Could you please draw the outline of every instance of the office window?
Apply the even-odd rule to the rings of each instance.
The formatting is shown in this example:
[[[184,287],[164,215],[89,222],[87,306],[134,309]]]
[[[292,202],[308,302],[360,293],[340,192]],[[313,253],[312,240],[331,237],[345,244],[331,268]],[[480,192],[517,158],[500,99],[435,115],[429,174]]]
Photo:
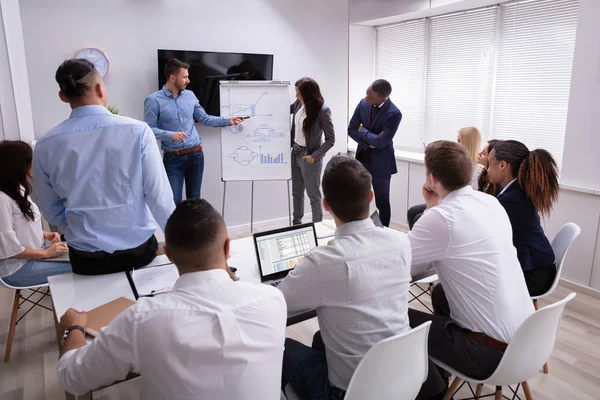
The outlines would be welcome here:
[[[496,24],[496,7],[431,18],[430,23],[430,36],[428,49],[425,133],[425,143],[437,140],[456,140],[458,128],[469,126],[477,126],[485,134],[489,126]]]
[[[455,140],[458,128],[473,125],[480,129],[484,141],[491,138],[520,140],[532,149],[542,147],[550,151],[561,165],[579,4],[578,0],[525,0],[505,3],[500,5],[434,17],[377,28],[376,76],[391,81],[393,88],[392,99],[403,113],[403,120],[394,142],[398,149],[422,151],[422,144],[439,139]]]
[[[424,118],[426,50],[425,43],[425,19],[421,19],[378,29],[377,42],[376,77],[388,80],[392,86],[392,93],[391,97],[403,114],[403,118],[395,138],[395,144],[403,148],[418,151],[422,150],[422,135]]]
[[[498,52],[495,98],[491,131],[491,136],[498,139],[518,139],[531,148],[544,148],[552,153],[560,167],[562,159],[576,31],[578,12],[578,2],[571,0],[539,0],[510,3],[501,7],[502,19]]]

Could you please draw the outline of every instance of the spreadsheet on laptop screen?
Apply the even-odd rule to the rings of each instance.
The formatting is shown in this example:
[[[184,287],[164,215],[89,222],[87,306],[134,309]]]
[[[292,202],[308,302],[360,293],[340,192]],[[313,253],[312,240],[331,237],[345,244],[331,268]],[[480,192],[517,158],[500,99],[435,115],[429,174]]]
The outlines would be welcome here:
[[[301,261],[308,252],[317,246],[313,227],[309,226],[290,231],[276,233],[260,237],[256,240],[262,275],[265,276],[292,269]]]

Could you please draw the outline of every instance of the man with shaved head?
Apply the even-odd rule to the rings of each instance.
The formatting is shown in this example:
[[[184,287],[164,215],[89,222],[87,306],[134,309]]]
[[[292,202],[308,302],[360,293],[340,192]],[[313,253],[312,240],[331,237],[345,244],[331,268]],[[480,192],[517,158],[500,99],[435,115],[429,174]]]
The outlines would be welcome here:
[[[33,159],[33,175],[38,205],[47,221],[60,229],[68,243],[73,272],[80,274],[106,274],[133,269],[150,263],[156,255],[158,244],[154,234],[158,224],[162,230],[174,207],[169,182],[161,162],[161,156],[152,131],[146,123],[110,113],[107,109],[107,93],[100,74],[91,62],[83,59],[70,59],[59,66],[55,77],[60,89],[59,96],[62,101],[69,104],[72,110],[69,118],[51,130],[36,143]]]
[[[86,345],[85,337],[77,327],[86,328],[87,314],[70,309],[61,319],[60,325],[67,333],[58,366],[59,381],[67,391],[74,394],[84,393],[124,378],[129,371],[139,372],[143,378],[143,399],[192,399],[279,400],[287,310],[283,294],[277,289],[268,285],[235,282],[226,264],[231,248],[223,218],[206,200],[186,200],[179,204],[167,223],[165,253],[177,266],[180,276],[171,292],[150,298],[143,298],[116,318],[91,344]]]

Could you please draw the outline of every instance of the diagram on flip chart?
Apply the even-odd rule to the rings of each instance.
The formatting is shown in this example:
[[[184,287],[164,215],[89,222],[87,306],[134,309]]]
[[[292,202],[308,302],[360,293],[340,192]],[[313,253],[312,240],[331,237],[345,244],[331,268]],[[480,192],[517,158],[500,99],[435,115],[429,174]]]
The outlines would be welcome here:
[[[240,125],[221,128],[222,168],[222,177],[224,181],[231,181],[286,180],[291,178],[290,119],[289,82],[251,81],[237,82],[233,81],[223,81],[220,86],[221,116],[228,117],[232,116],[251,117],[244,120]]]

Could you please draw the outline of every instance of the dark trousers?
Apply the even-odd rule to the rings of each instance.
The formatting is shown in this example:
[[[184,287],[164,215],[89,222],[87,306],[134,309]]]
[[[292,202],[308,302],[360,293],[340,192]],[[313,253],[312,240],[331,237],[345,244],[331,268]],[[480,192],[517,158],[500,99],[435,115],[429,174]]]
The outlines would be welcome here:
[[[172,154],[164,154],[163,161],[170,185],[172,189],[175,204],[182,202],[182,193],[184,181],[185,181],[186,199],[200,199],[201,188],[203,176],[204,164],[204,155],[202,150],[197,151],[182,155]]]
[[[128,271],[147,265],[155,258],[158,247],[157,240],[153,234],[147,241],[134,249],[120,250],[113,253],[109,253],[101,251],[95,252],[86,252],[77,250],[69,246],[69,256],[73,272],[77,274],[88,275],[100,275]]]
[[[551,266],[539,268],[531,270],[524,271],[524,275],[526,283],[530,296],[537,296],[545,294],[550,288],[554,282],[557,272],[555,264],[552,264]]]
[[[504,351],[493,348],[467,335],[466,331],[452,321],[448,302],[441,284],[437,284],[432,293],[432,303],[434,310],[434,314],[429,314],[409,308],[409,323],[412,328],[416,327],[427,321],[432,321],[428,339],[428,351],[430,356],[475,379],[484,379],[489,377],[497,367],[503,355]],[[449,375],[430,361],[428,376],[422,387],[418,398],[435,398],[447,390],[447,379],[442,378]]]
[[[375,203],[379,213],[382,224],[386,227],[389,227],[391,219],[390,190],[391,176],[372,176],[372,182],[375,199]]]
[[[282,388],[283,390],[288,382],[302,400],[339,400],[343,399],[346,392],[331,385],[328,378],[328,369],[324,345],[319,331],[314,334],[312,346],[310,347],[292,339],[287,338],[285,342],[285,348],[283,358],[283,371]]]
[[[411,231],[413,227],[421,216],[422,216],[424,212],[427,208],[426,204],[420,204],[409,208],[407,212],[407,220],[409,227]]]

